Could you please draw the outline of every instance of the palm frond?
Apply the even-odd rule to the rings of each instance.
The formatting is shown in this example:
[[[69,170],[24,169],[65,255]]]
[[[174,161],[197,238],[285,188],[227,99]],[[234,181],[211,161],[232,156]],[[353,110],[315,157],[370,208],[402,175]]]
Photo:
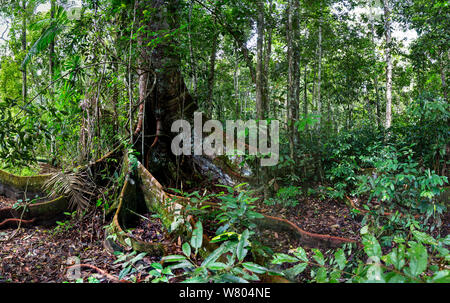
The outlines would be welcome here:
[[[62,7],[58,6],[56,12],[54,20],[49,18],[41,20],[35,23],[30,26],[31,29],[37,29],[47,27],[39,38],[33,45],[25,57],[21,65],[22,68],[28,64],[32,57],[39,53],[48,48],[51,42],[54,41],[56,36],[60,33],[66,28],[69,21],[67,17],[66,13]]]
[[[95,195],[95,185],[89,178],[87,172],[82,171],[74,173],[67,173],[59,171],[55,173],[49,178],[44,185],[44,190],[49,191],[51,197],[55,198],[59,196],[66,196],[69,200],[71,210],[72,209],[76,209],[80,213],[89,207],[91,198]]]
[[[64,25],[56,25],[50,27],[46,29],[39,39],[34,43],[25,57],[22,63],[22,68],[27,65],[32,58],[34,56],[39,53],[48,48],[51,42],[55,39],[56,35],[60,33],[65,27]]]

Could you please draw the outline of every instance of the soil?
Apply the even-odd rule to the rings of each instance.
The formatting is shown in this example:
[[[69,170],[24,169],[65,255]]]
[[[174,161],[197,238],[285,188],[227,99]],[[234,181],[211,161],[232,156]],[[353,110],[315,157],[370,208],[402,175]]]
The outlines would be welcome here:
[[[140,217],[136,227],[137,228],[129,229],[129,232],[136,238],[142,241],[154,243],[158,243],[171,244],[171,238],[169,234],[165,228],[162,222],[159,218],[154,217],[155,214],[149,213],[143,215],[144,218]]]
[[[361,225],[354,217],[349,208],[345,203],[330,199],[320,200],[317,198],[307,197],[309,198],[301,198],[296,206],[283,206],[279,204],[272,206],[267,205],[261,202],[257,205],[257,210],[261,213],[286,219],[292,222],[304,230],[313,233],[331,235],[356,240],[360,240],[359,232]]]
[[[8,198],[0,195],[0,209],[4,208],[8,208],[13,206],[17,201],[13,199]]]
[[[103,243],[105,235],[103,226],[107,224],[104,220],[100,209],[92,213],[79,220],[75,218],[64,222],[62,226],[58,225],[47,227],[36,226],[29,228],[21,228],[13,238],[9,239],[16,230],[15,228],[0,230],[0,282],[55,282],[59,283],[67,281],[72,282],[67,276],[67,269],[70,257],[78,257],[81,264],[88,264],[93,265],[113,276],[117,277],[122,269],[122,264],[114,264],[116,257],[105,248]],[[81,276],[86,283],[89,276],[96,277],[101,283],[110,283],[110,279],[92,269],[83,267],[81,271]],[[146,256],[141,262],[148,267],[151,263],[160,261],[159,257]],[[168,252],[171,254],[178,250],[174,244],[174,252]],[[4,201],[5,197],[1,197],[0,201]]]

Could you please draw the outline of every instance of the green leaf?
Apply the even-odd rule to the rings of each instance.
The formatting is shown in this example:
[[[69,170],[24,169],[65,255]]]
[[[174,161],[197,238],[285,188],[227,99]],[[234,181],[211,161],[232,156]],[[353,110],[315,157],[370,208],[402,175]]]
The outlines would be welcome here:
[[[178,262],[186,260],[186,257],[181,255],[168,255],[170,256],[166,256],[161,259],[165,262],[171,263],[169,262]]]
[[[260,265],[250,262],[246,262],[241,264],[244,266],[242,267],[246,268],[246,269],[258,274],[262,274],[266,272],[267,272],[267,268],[264,267]]]
[[[295,257],[286,254],[280,253],[275,253],[273,259],[271,262],[273,264],[294,263],[299,261],[300,260]]]
[[[190,247],[189,243],[184,243],[182,246],[182,250],[185,255],[185,256],[189,258],[191,254],[191,245]]]
[[[155,262],[151,264],[151,268],[152,267],[156,269],[162,270],[163,268],[163,266],[159,263]]]
[[[298,247],[293,253],[299,260],[306,262],[308,262],[308,258],[306,253],[304,249],[302,247]]]
[[[395,248],[387,255],[383,257],[384,261],[388,264],[392,265],[398,270],[402,269],[406,262],[404,259],[404,246],[402,245],[397,248]]]
[[[450,283],[450,270],[443,270],[434,274],[430,281],[434,283]]]
[[[322,267],[318,269],[316,275],[316,281],[319,283],[324,283],[328,282],[327,276],[327,272],[325,268]]]
[[[296,276],[303,272],[306,268],[308,264],[306,263],[300,263],[290,268],[285,270],[285,271],[287,275],[295,277]]]
[[[133,264],[140,260],[144,259],[142,258],[148,253],[143,252],[139,254],[132,259],[130,261],[131,264]]]
[[[224,241],[229,240],[237,240],[239,236],[237,233],[233,232],[225,232],[211,239],[210,243],[215,243]],[[228,228],[228,226],[227,225],[224,229]]]
[[[228,251],[229,247],[229,242],[225,242],[218,248],[208,255],[203,262],[201,266],[204,267],[208,267],[209,264],[214,262],[223,254]]]
[[[419,276],[422,272],[426,270],[427,266],[428,254],[426,248],[420,243],[413,243],[411,247],[408,249],[409,265],[409,271],[408,269],[409,274],[415,277]]]
[[[199,221],[198,221],[195,226],[196,226],[192,234],[191,242],[191,246],[196,249],[197,249],[201,248],[202,244],[203,236],[203,230],[202,223]]]
[[[247,230],[245,230],[242,234],[237,246],[236,252],[238,260],[241,262],[242,262],[245,257],[246,256],[248,251],[246,248],[249,244],[248,240],[249,236],[249,231]]]
[[[340,249],[336,251],[334,255],[336,263],[341,271],[342,270],[345,268],[345,267],[347,260],[344,253],[343,249]]]
[[[314,261],[315,259],[317,263],[323,266],[324,266],[325,262],[324,257],[320,250],[316,249],[312,249],[312,251],[316,254],[313,257]]]
[[[207,267],[208,269],[216,271],[223,270],[227,268],[227,265],[221,262],[213,262],[207,265]]]
[[[432,236],[425,233],[421,232],[417,230],[413,230],[412,233],[415,238],[420,242],[425,244],[438,245],[438,243]]]
[[[234,275],[228,274],[226,274],[222,276],[222,277],[225,282],[238,283],[248,283],[248,281],[244,279]]]
[[[375,237],[372,235],[368,234],[363,236],[362,241],[362,242],[364,246],[364,250],[369,257],[377,257],[379,260],[381,257],[381,247],[379,243]]]

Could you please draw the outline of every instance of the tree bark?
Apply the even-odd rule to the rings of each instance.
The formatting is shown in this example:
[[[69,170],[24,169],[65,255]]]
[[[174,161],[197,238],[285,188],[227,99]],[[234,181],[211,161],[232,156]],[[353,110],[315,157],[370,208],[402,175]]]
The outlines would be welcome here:
[[[439,66],[440,70],[441,84],[444,98],[448,103],[447,92],[446,73],[446,62],[444,58],[443,60],[444,53],[443,55],[443,51],[441,51],[440,54]]]
[[[392,121],[392,66],[391,49],[392,45],[391,32],[391,10],[389,0],[383,0],[384,6],[385,28],[386,48],[385,46],[386,58],[386,115],[385,128],[387,129],[391,127]]]
[[[264,59],[263,80],[264,80],[263,87],[263,92],[264,102],[266,110],[269,110],[271,104],[269,86],[269,67],[272,49],[272,36],[273,28],[272,24],[268,23],[272,20],[266,20],[265,24],[265,28],[267,32],[266,34],[264,55]],[[269,17],[272,14],[274,6],[272,0],[269,0]]]
[[[266,110],[264,102],[264,95],[263,62],[263,52],[264,30],[264,5],[263,0],[258,0],[257,31],[257,52],[256,75],[256,107],[257,115],[258,119],[262,120],[266,118]]]
[[[304,119],[306,119],[308,115],[308,103],[307,86],[307,67],[308,67],[307,63],[305,63],[304,74],[304,107],[303,109]],[[308,129],[308,124],[306,124],[305,127],[305,131],[309,130]]]
[[[50,89],[51,97],[53,100],[54,88],[53,82],[54,78],[54,73],[55,47],[55,43],[54,39],[50,42],[49,51],[49,64],[50,82],[51,84]],[[52,22],[54,22],[55,8],[56,10],[55,0],[51,0],[50,17]]]
[[[22,12],[22,25],[21,42],[22,50],[25,54],[27,46],[27,44],[26,46],[27,38],[26,30],[27,24],[27,19],[26,8],[27,10],[26,0],[22,0],[22,8],[21,6]],[[22,98],[24,102],[26,102],[27,96],[27,70],[26,65],[24,65],[22,71]]]
[[[215,74],[215,65],[217,54],[217,47],[218,43],[219,35],[218,33],[215,33],[212,43],[212,47],[210,55],[210,61],[208,77],[207,84],[208,82],[207,104],[208,113],[207,111],[208,116],[211,116],[213,105],[213,94],[214,90]]]
[[[319,131],[321,127],[322,102],[321,97],[321,84],[322,64],[322,18],[321,16],[319,21],[318,36],[318,72],[317,93],[317,107],[319,116],[318,119],[318,123],[317,125]]]
[[[193,96],[197,96],[197,79],[196,62],[193,50],[192,42],[191,29],[192,8],[193,6],[192,2],[190,3],[189,12],[189,20],[188,35],[189,41],[190,61],[192,77],[191,81],[192,85],[192,90]]]
[[[290,155],[294,162],[296,157],[295,153],[295,149],[298,139],[295,123],[299,117],[299,106],[298,101],[299,93],[299,51],[297,43],[298,43],[299,25],[299,11],[298,1],[294,0],[289,0],[288,7],[287,46],[288,44],[288,99],[287,97],[288,109],[287,114],[289,126],[288,125],[290,148]],[[296,168],[292,165],[292,174]]]

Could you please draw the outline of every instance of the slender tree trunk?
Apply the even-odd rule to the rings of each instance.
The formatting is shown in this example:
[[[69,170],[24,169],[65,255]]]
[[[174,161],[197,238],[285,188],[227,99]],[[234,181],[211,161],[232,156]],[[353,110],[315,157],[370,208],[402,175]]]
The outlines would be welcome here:
[[[197,78],[196,63],[195,56],[193,50],[192,41],[191,28],[192,8],[193,6],[191,1],[189,9],[189,18],[188,35],[189,41],[190,61],[192,77],[191,79],[192,87],[192,92],[194,97],[197,96]]]
[[[317,108],[319,116],[318,119],[318,124],[317,124],[319,131],[321,127],[322,102],[321,97],[321,84],[322,64],[322,16],[319,21],[318,38],[318,72],[317,93]]]
[[[240,98],[239,87],[239,68],[238,51],[236,46],[234,50],[235,56],[235,65],[233,77],[234,93],[235,100],[236,104],[236,117],[240,118],[242,107]]]
[[[269,22],[272,20],[266,20],[265,24],[266,34],[265,44],[264,59],[264,66],[263,75],[264,81],[263,86],[264,106],[267,111],[271,108],[271,104],[269,86],[269,67],[272,49],[272,38],[273,26]],[[272,14],[274,6],[272,0],[269,0],[269,17]]]
[[[441,82],[444,99],[448,102],[447,93],[446,73],[446,65],[445,67],[446,62],[449,62],[443,59],[443,53],[441,50],[439,64],[440,70]]]
[[[378,84],[378,77],[376,73],[373,80],[376,98],[376,104],[377,128],[381,127],[381,117],[380,100]],[[375,30],[374,21],[372,17],[370,22],[371,28],[371,40],[373,45],[375,45]],[[374,54],[374,59],[376,59],[375,56],[375,51]]]
[[[392,121],[392,72],[391,43],[392,43],[391,36],[391,10],[389,0],[383,0],[384,6],[385,23],[386,53],[386,115],[385,128],[387,129],[391,127]]]
[[[54,79],[54,70],[55,50],[55,43],[54,39],[50,42],[49,51],[49,63],[50,81],[51,85],[50,88],[51,98],[53,99],[54,90],[54,86],[52,83]],[[55,0],[51,0],[50,17],[53,23],[54,19],[55,11],[56,7]]]
[[[212,112],[213,104],[213,94],[214,90],[215,74],[215,65],[217,54],[217,46],[219,37],[219,33],[216,33],[213,39],[212,43],[212,47],[210,55],[210,61],[208,77],[208,83],[207,102],[208,116],[210,116]]]
[[[303,111],[304,119],[306,119],[308,115],[308,102],[307,85],[307,67],[308,67],[307,63],[305,63],[304,80],[304,106]],[[305,127],[305,131],[309,130],[308,129],[308,125],[306,123]]]
[[[264,13],[264,0],[258,0],[257,27],[257,52],[256,75],[256,105],[257,117],[259,120],[263,120],[267,118],[267,112],[265,90],[265,83],[264,66],[263,62],[264,58],[264,30],[265,26]],[[269,190],[267,185],[268,183],[268,171],[267,167],[262,167],[260,174],[260,179],[263,186],[264,193],[264,197],[267,198],[270,196]]]
[[[298,132],[294,123],[299,119],[299,106],[298,102],[299,92],[298,94],[299,86],[299,51],[298,47],[299,31],[299,10],[298,1],[294,0],[289,0],[288,7],[288,25],[287,30],[288,60],[288,114],[287,112],[289,127],[288,125],[289,133],[290,157],[295,161],[296,156],[295,149],[298,142]],[[295,171],[295,167],[294,164],[291,168],[293,174]]]
[[[256,75],[256,107],[257,115],[258,119],[262,120],[266,118],[266,111],[264,101],[264,87],[263,64],[263,53],[264,31],[264,4],[263,0],[258,0],[257,26],[257,52]]]
[[[26,0],[22,0],[22,8],[21,6],[22,12],[22,25],[21,42],[22,50],[25,54],[26,51],[27,45],[27,37],[26,33],[27,23],[27,16],[26,11],[27,7],[26,4]],[[27,96],[27,70],[26,65],[23,66],[22,75],[22,98],[24,102],[26,102]]]

